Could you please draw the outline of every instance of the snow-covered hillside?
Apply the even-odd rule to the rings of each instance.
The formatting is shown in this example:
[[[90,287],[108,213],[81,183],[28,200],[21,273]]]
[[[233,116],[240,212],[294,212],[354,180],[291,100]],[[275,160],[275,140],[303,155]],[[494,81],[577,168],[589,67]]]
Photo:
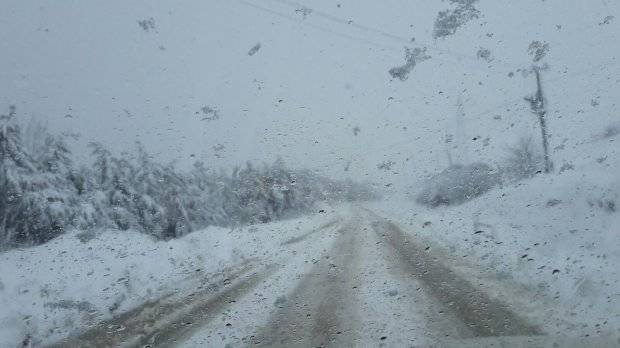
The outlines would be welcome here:
[[[588,134],[589,140],[556,151],[557,157],[570,159],[570,166],[549,175],[540,174],[531,179],[497,188],[465,204],[432,209],[407,201],[386,201],[370,205],[383,214],[404,225],[422,240],[439,245],[450,250],[453,258],[475,266],[492,282],[511,281],[526,285],[533,292],[532,303],[546,303],[538,309],[543,316],[553,312],[546,320],[557,325],[557,335],[564,335],[568,328],[575,334],[592,336],[615,332],[620,323],[620,273],[617,266],[620,262],[620,165],[618,135],[602,136],[607,132]]]

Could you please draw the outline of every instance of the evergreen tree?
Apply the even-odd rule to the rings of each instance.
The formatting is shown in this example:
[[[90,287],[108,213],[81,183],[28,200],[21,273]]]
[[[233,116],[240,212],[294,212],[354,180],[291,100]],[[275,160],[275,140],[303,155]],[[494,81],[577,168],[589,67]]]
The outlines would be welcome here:
[[[4,245],[12,246],[38,244],[45,242],[60,234],[68,223],[67,212],[62,203],[62,199],[54,189],[54,183],[49,176],[40,173],[35,159],[25,151],[20,127],[16,119],[16,108],[11,106],[8,115],[0,115],[0,231]]]
[[[178,171],[173,162],[164,166],[154,161],[141,144],[137,145],[137,156],[131,157],[126,154],[115,156],[100,143],[89,143],[94,160],[91,166],[75,167],[70,150],[63,138],[51,135],[39,124],[32,128],[28,146],[24,145],[23,135],[16,119],[16,110],[12,106],[7,115],[0,115],[0,246],[10,247],[43,243],[71,228],[86,230],[111,228],[144,232],[162,239],[176,238],[208,225],[231,226],[248,223],[265,222],[280,219],[311,210],[318,200],[369,198],[374,194],[363,185],[355,186],[354,182],[334,182],[308,170],[297,171],[288,169],[281,158],[271,164],[258,167],[248,162],[243,169],[235,168],[230,175],[221,170],[218,175],[210,173],[203,162],[197,162],[189,172]]]
[[[17,228],[20,209],[24,208],[22,200],[24,188],[23,185],[23,178],[30,175],[34,169],[29,157],[23,150],[21,139],[21,132],[16,120],[16,110],[14,106],[10,106],[8,115],[0,115],[0,230],[3,243],[11,246],[15,241],[18,233]]]
[[[110,217],[117,229],[126,230],[133,228],[139,229],[141,227],[137,223],[133,212],[135,212],[134,205],[134,199],[137,195],[132,184],[132,178],[135,171],[130,161],[123,156],[119,158],[113,157],[110,160],[110,180],[109,185],[105,186],[105,191],[111,211],[110,212]]]
[[[140,143],[137,143],[137,151],[135,171],[132,176],[133,180],[133,186],[136,192],[134,199],[134,212],[136,216],[137,222],[143,230],[150,234],[157,236],[162,236],[163,224],[164,208],[161,203],[161,198],[163,175],[163,171],[159,165],[152,161],[151,157]]]
[[[192,231],[192,223],[190,220],[187,208],[187,188],[186,183],[183,177],[175,171],[173,164],[171,164],[163,169],[163,185],[164,189],[162,193],[162,202],[164,206],[164,227],[162,237],[166,239],[179,237]]]

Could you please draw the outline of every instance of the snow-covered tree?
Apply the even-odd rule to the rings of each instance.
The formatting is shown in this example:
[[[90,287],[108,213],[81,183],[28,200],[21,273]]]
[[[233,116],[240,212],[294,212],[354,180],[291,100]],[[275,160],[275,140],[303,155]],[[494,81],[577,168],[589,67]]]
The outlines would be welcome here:
[[[133,167],[127,158],[122,158],[113,157],[109,150],[99,143],[92,143],[88,145],[92,150],[92,155],[95,159],[93,164],[92,175],[92,179],[89,183],[89,201],[96,213],[97,220],[97,224],[103,227],[111,227],[125,230],[137,226],[136,220],[132,213],[134,192],[131,183],[131,179],[133,176]]]
[[[57,172],[45,171],[43,165],[26,152],[22,140],[21,129],[17,121],[15,107],[10,107],[9,114],[0,116],[0,231],[3,244],[7,246],[36,244],[43,243],[60,234],[70,222],[71,212],[66,201],[68,198],[64,191],[66,183]],[[48,163],[52,164],[52,157]]]
[[[502,172],[504,179],[509,182],[533,177],[538,172],[542,171],[544,164],[543,158],[536,150],[531,137],[522,137],[515,146],[508,149],[508,155],[504,160],[502,164]]]
[[[21,132],[18,124],[16,120],[16,111],[14,106],[11,106],[7,115],[0,115],[0,229],[2,240],[4,244],[13,244],[18,237],[17,226],[19,222],[20,215],[19,210],[24,207],[21,197],[23,197],[24,190],[23,183],[24,178],[30,176],[34,169],[32,162],[28,155],[24,152],[21,140]]]
[[[161,166],[154,162],[141,143],[137,143],[137,152],[135,170],[133,174],[133,186],[136,192],[134,199],[134,204],[133,209],[136,216],[137,222],[142,229],[148,233],[157,236],[162,234],[163,227],[162,223],[164,216],[164,208],[161,202],[161,195],[163,179],[163,174]]]
[[[8,114],[0,117],[0,245],[8,247],[43,243],[71,228],[86,230],[111,228],[123,230],[133,229],[164,239],[175,238],[209,225],[232,226],[239,224],[266,222],[289,217],[312,210],[317,201],[324,200],[368,198],[374,195],[367,185],[333,181],[307,170],[290,170],[281,158],[269,165],[255,166],[249,162],[243,169],[236,168],[230,175],[221,170],[218,174],[211,173],[203,162],[197,162],[189,172],[179,171],[173,163],[162,165],[155,161],[139,143],[134,157],[126,154],[115,156],[100,143],[89,143],[93,160],[90,166],[75,167],[69,148],[63,138],[51,135],[44,126],[32,128],[37,135],[25,146],[16,116],[15,107],[11,107]]]

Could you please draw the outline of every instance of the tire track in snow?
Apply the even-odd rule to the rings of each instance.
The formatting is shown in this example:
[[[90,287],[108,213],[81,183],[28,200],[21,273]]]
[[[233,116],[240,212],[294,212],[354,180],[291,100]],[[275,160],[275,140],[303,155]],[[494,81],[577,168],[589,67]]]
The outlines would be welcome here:
[[[356,311],[356,306],[352,305],[348,290],[355,286],[360,260],[356,252],[358,239],[355,233],[357,227],[349,224],[338,230],[339,235],[332,248],[328,254],[323,256],[310,272],[304,276],[282,306],[273,313],[269,321],[251,340],[252,345],[273,347],[307,346],[311,347],[328,346],[352,346],[357,334],[355,325],[359,322]]]
[[[215,317],[237,299],[248,293],[264,279],[268,277],[276,271],[280,266],[276,265],[268,265],[265,269],[255,272],[243,277],[243,279],[233,284],[215,296],[203,297],[199,294],[197,300],[186,310],[185,310],[171,321],[167,320],[155,330],[149,333],[133,339],[131,345],[137,347],[173,347],[186,338],[190,336]],[[186,297],[185,301],[190,300],[194,300]]]
[[[210,320],[237,298],[251,290],[256,284],[277,270],[278,266],[270,265],[256,271],[254,265],[247,263],[241,265],[241,268],[229,275],[224,281],[210,284],[204,289],[179,299],[170,294],[162,297],[154,301],[150,301],[134,309],[102,322],[76,336],[71,336],[49,346],[54,348],[67,347],[130,347],[173,346],[183,337],[189,335]]]
[[[489,296],[453,271],[442,263],[436,254],[429,252],[413,242],[409,236],[393,223],[380,220],[374,213],[375,217],[371,224],[376,233],[395,251],[394,262],[409,274],[415,277],[440,305],[457,318],[465,327],[467,331],[459,330],[460,338],[507,336],[532,336],[543,335],[542,329],[536,325],[530,323],[516,313],[506,304]]]
[[[328,222],[314,229],[299,236],[291,238],[281,243],[281,247],[282,246],[298,243],[301,242],[305,240],[314,234],[324,230],[337,224],[339,222],[338,218]]]

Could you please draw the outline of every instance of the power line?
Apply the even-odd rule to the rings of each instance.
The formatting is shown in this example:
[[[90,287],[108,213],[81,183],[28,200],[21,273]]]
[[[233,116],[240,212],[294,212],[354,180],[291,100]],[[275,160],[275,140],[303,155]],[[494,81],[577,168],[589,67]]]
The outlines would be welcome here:
[[[299,24],[314,28],[314,29],[345,38],[350,40],[400,52],[402,53],[403,49],[378,43],[367,39],[364,39],[351,35],[332,30],[305,20],[301,21],[297,18],[254,3],[247,0],[237,0],[242,4],[253,8],[282,18]],[[368,32],[374,32],[391,39],[408,45],[412,44],[408,39],[366,26],[349,21],[321,12],[312,11],[314,13],[336,23],[349,25]],[[422,46],[427,46],[440,53],[462,59],[472,60],[478,63],[478,59],[471,56],[440,48],[435,45],[422,42]],[[515,68],[495,59],[494,63],[497,62],[510,69]],[[437,59],[449,62],[440,55]],[[284,3],[291,6],[291,4],[296,5],[296,3]],[[479,69],[483,69],[481,66]]]
[[[300,22],[297,18],[273,10],[269,8],[258,5],[247,0],[237,0],[242,4],[277,16],[294,22],[299,23],[330,34],[335,35],[351,40],[387,49],[402,51],[400,49],[375,42],[367,39],[363,39],[336,31],[305,21]],[[410,40],[375,28],[340,18],[324,12],[312,9],[312,13],[327,20],[340,24],[344,24],[368,32],[372,32],[389,39],[403,43],[411,44]],[[591,72],[597,69],[607,66],[617,65],[619,62],[614,59],[609,63],[604,63],[592,68],[579,71],[575,73],[544,81],[550,83],[569,77]],[[470,117],[479,117],[487,115],[497,110],[521,101],[523,97],[518,97],[504,102],[482,112],[470,115]],[[461,53],[437,47],[436,45],[422,42],[425,45],[439,52],[454,56],[458,58],[471,59],[478,61],[478,59]],[[411,144],[413,140],[408,140],[374,149],[381,151],[398,146],[406,144]],[[308,8],[302,4],[288,0],[271,0],[290,6],[294,6],[298,8]],[[501,65],[508,67],[512,70],[519,67],[510,66],[500,61]]]
[[[340,33],[311,23],[303,22],[303,24],[314,28],[318,30],[339,36],[348,39],[375,46],[382,48],[401,52],[402,49],[384,45],[376,43],[372,41],[364,39],[360,39],[356,37],[346,34]],[[287,15],[259,5],[257,5],[246,0],[237,0],[241,3],[245,5],[274,15],[294,22],[296,23],[300,23],[299,20],[289,15]],[[422,92],[421,87],[414,86],[414,89],[418,92]]]
[[[409,39],[366,25],[358,23],[352,20],[347,20],[322,11],[310,8],[298,2],[290,0],[271,0],[273,1],[293,7],[297,9],[302,8],[308,8],[312,10],[312,14],[336,23],[354,27],[367,32],[371,32],[392,40],[409,45],[412,43]],[[444,54],[451,55],[457,58],[471,60],[479,63],[478,57],[448,49],[442,48],[433,43],[416,40],[419,43],[436,51]],[[502,66],[510,70],[514,70],[521,67],[511,65],[495,58],[492,63]],[[582,32],[587,26],[571,31],[574,33]],[[567,36],[572,36],[572,34],[568,32]],[[295,18],[290,17],[289,19],[295,20]],[[527,23],[533,22],[532,20]]]
[[[327,20],[340,24],[344,24],[368,32],[372,32],[389,39],[397,41],[406,45],[411,45],[412,43],[409,39],[366,25],[357,23],[357,22],[351,20],[347,20],[318,10],[312,9],[312,13]],[[443,48],[439,47],[432,43],[417,40],[415,41],[438,52],[456,57],[457,58],[471,60],[479,63],[479,59],[470,55]],[[299,8],[307,8],[306,6],[300,3],[288,0],[272,0],[280,3]],[[493,63],[498,63],[508,69],[514,69],[515,67],[496,59],[495,58]]]
[[[407,43],[411,43],[408,39],[386,32],[379,29],[369,27],[358,23],[351,20],[346,20],[342,18],[320,11],[312,9],[312,13],[331,21],[350,26],[369,32],[373,32],[390,39]],[[290,6],[294,6],[298,8],[305,8],[304,5],[293,1],[285,0],[273,0]]]
[[[348,34],[342,33],[311,23],[303,22],[304,25],[311,27],[320,31],[326,32],[330,34],[338,36],[351,40],[385,49],[389,49],[395,51],[402,52],[402,48],[397,48],[395,47],[377,43],[373,41],[366,39],[359,38]],[[241,3],[245,5],[261,11],[266,12],[279,17],[296,23],[300,23],[298,19],[293,17],[257,4],[251,2],[246,0],[237,0]]]

